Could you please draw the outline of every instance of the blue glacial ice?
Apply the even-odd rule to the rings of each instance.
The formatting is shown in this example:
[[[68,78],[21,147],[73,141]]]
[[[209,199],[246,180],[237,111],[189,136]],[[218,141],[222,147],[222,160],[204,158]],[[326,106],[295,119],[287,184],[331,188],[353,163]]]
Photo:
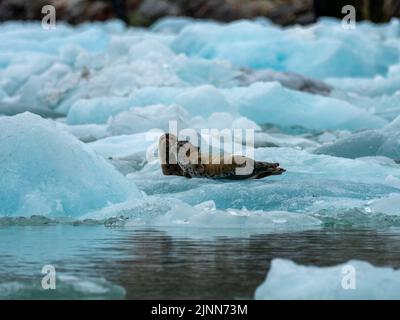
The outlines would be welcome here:
[[[215,202],[217,208],[226,209],[234,208],[239,209],[245,208],[249,210],[282,211],[319,214],[326,211],[339,213],[344,210],[361,210],[366,220],[373,214],[380,213],[371,208],[371,201],[400,192],[400,171],[396,164],[390,165],[378,162],[373,159],[358,159],[354,160],[323,155],[313,155],[306,151],[296,150],[289,148],[260,148],[255,150],[255,159],[278,162],[289,171],[285,175],[276,177],[271,177],[267,180],[235,182],[227,182],[191,179],[183,184],[180,177],[168,178],[168,186],[165,182],[167,177],[163,177],[157,169],[158,162],[148,163],[140,172],[131,173],[127,176],[149,195],[163,194],[194,205],[211,200]],[[393,204],[392,211],[396,210]]]
[[[257,289],[255,293],[255,299],[261,300],[278,299],[298,299],[347,300],[351,299],[372,300],[381,299],[398,300],[400,292],[400,271],[389,267],[380,267],[374,266],[367,262],[356,260],[351,260],[345,263],[339,265],[328,267],[305,266],[296,264],[293,261],[281,259],[274,259],[271,263],[269,271],[265,280]]]
[[[128,28],[117,22],[89,23],[74,27],[61,23],[51,32],[42,30],[39,24],[11,22],[0,24],[0,115],[0,130],[0,158],[2,163],[0,181],[0,216],[28,216],[38,214],[53,218],[64,217],[105,220],[110,224],[147,225],[256,229],[269,232],[320,228],[328,224],[399,226],[400,166],[392,160],[399,160],[399,48],[398,19],[379,26],[360,22],[355,30],[344,30],[337,20],[324,19],[311,26],[279,27],[265,20],[241,21],[225,24],[181,18],[162,20],[148,29]],[[156,142],[161,132],[168,130],[170,120],[177,121],[179,128],[255,129],[254,157],[258,160],[279,162],[287,171],[284,175],[257,181],[219,181],[162,176],[156,152]],[[29,110],[51,121],[32,114],[15,115]]]
[[[384,125],[386,121],[370,114],[343,101],[328,97],[319,96],[287,89],[276,83],[256,83],[248,87],[229,89],[225,91],[227,97],[242,115],[247,117],[260,123],[272,123],[277,125],[288,126],[301,125],[307,128],[316,129],[350,129],[350,130],[373,127],[378,128]]]
[[[394,160],[400,160],[400,116],[384,127],[384,128],[376,130],[366,130],[352,135],[321,146],[315,150],[316,153],[325,154],[349,158],[356,158],[370,156],[385,156],[393,159]]]
[[[239,21],[224,25],[211,23],[207,25],[189,25],[180,32],[172,44],[173,50],[192,56],[210,59],[217,59],[228,60],[235,65],[256,68],[270,68],[281,71],[295,71],[307,76],[316,78],[339,77],[368,77],[386,73],[390,65],[398,60],[398,48],[397,43],[393,44],[390,39],[399,35],[395,31],[398,26],[398,20],[388,25],[382,30],[376,30],[367,24],[359,26],[352,33],[342,28],[338,23],[327,19],[314,26],[302,28],[298,27],[282,28],[272,25],[262,25],[258,23],[247,21]],[[385,42],[381,40],[383,34],[388,38]],[[363,53],[368,50],[368,55]],[[318,51],[318,55],[313,54]]]
[[[120,202],[130,198],[141,197],[139,190],[89,147],[79,141],[73,136],[58,128],[50,121],[29,113],[25,113],[12,117],[0,117],[0,158],[1,162],[0,189],[0,215],[7,216],[25,216],[34,215],[67,216],[78,217],[87,211],[102,207],[114,202]]]
[[[102,97],[90,99],[81,99],[75,102],[68,112],[68,124],[105,123],[112,117],[123,111],[128,111],[134,107],[142,107],[157,104],[164,104],[168,105],[175,104],[183,107],[191,117],[198,116],[208,117],[214,112],[230,112],[236,115],[241,115],[259,123],[270,123],[285,126],[301,125],[311,129],[348,129],[379,128],[384,126],[387,121],[341,100],[292,90],[283,87],[278,83],[273,82],[269,83],[256,83],[246,87],[235,87],[228,89],[219,89],[209,85],[188,88],[168,87],[150,87],[134,90],[129,97]]]

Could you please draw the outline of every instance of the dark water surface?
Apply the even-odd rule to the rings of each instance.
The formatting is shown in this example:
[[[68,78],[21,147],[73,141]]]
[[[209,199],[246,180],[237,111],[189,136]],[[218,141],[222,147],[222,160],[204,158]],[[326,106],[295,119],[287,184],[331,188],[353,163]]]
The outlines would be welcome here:
[[[213,230],[200,229],[182,230],[176,229],[108,228],[101,225],[85,226],[55,225],[57,226],[4,227],[0,228],[0,295],[7,298],[93,298],[162,299],[244,299],[253,298],[255,290],[264,280],[272,258],[287,258],[301,264],[324,266],[335,265],[353,259],[365,260],[377,266],[388,266],[400,268],[400,229],[391,229],[383,231],[363,229],[327,229],[280,234],[262,234],[252,235],[235,229],[220,235]],[[57,273],[57,289],[44,291],[41,287],[41,267],[48,264],[53,265]],[[78,285],[72,289],[63,285],[63,275],[76,277]],[[86,280],[106,279],[110,290],[100,289]],[[123,287],[125,292],[114,290],[112,286]],[[78,287],[83,282],[86,286]],[[27,284],[21,288],[20,283]]]

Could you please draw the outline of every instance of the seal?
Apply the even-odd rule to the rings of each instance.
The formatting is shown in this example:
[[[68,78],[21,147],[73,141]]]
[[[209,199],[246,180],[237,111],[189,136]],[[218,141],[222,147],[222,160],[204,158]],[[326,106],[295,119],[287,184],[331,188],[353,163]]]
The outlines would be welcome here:
[[[159,152],[162,170],[164,175],[175,175],[184,176],[188,178],[232,179],[238,180],[243,179],[259,179],[273,175],[279,175],[287,171],[280,167],[279,163],[272,163],[260,161],[256,161],[247,157],[235,155],[227,155],[214,157],[200,152],[200,148],[195,146],[186,140],[179,141],[175,135],[167,133],[160,137],[159,144]]]

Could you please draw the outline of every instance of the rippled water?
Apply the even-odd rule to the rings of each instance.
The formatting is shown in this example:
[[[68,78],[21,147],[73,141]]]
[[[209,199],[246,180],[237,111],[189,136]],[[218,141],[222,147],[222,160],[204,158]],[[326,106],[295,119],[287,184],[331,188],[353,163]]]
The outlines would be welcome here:
[[[379,266],[400,267],[400,229],[394,228],[380,231],[368,229],[328,229],[282,234],[262,234],[252,235],[250,230],[225,230],[222,236],[216,229],[183,229],[109,228],[102,225],[87,226],[54,225],[50,226],[9,226],[0,228],[0,298],[116,298],[139,299],[239,299],[253,298],[255,288],[265,279],[271,259],[279,257],[291,259],[298,263],[322,266],[333,265],[352,259],[361,259]],[[56,268],[57,276],[56,290],[42,290],[42,267],[49,264]]]

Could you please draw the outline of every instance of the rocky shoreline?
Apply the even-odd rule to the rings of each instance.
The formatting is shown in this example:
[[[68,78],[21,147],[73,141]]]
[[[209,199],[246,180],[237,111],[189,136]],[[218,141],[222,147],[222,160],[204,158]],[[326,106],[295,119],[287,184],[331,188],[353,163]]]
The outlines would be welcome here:
[[[372,1],[368,0],[346,0],[342,1],[314,0],[271,0],[267,1],[259,0],[193,0],[189,1],[181,0],[49,0],[3,0],[0,4],[0,21],[15,20],[40,20],[43,16],[40,9],[45,5],[53,5],[56,9],[58,19],[72,24],[76,24],[88,21],[102,21],[114,18],[120,18],[130,25],[139,26],[148,26],[160,18],[166,16],[186,16],[201,19],[211,19],[226,22],[241,19],[249,19],[260,16],[269,18],[272,22],[282,25],[315,23],[316,17],[324,15],[342,17],[341,8],[347,4],[355,5],[357,12],[357,19],[367,19],[377,22],[389,21],[390,17],[399,15],[400,5],[399,1],[385,0]]]

